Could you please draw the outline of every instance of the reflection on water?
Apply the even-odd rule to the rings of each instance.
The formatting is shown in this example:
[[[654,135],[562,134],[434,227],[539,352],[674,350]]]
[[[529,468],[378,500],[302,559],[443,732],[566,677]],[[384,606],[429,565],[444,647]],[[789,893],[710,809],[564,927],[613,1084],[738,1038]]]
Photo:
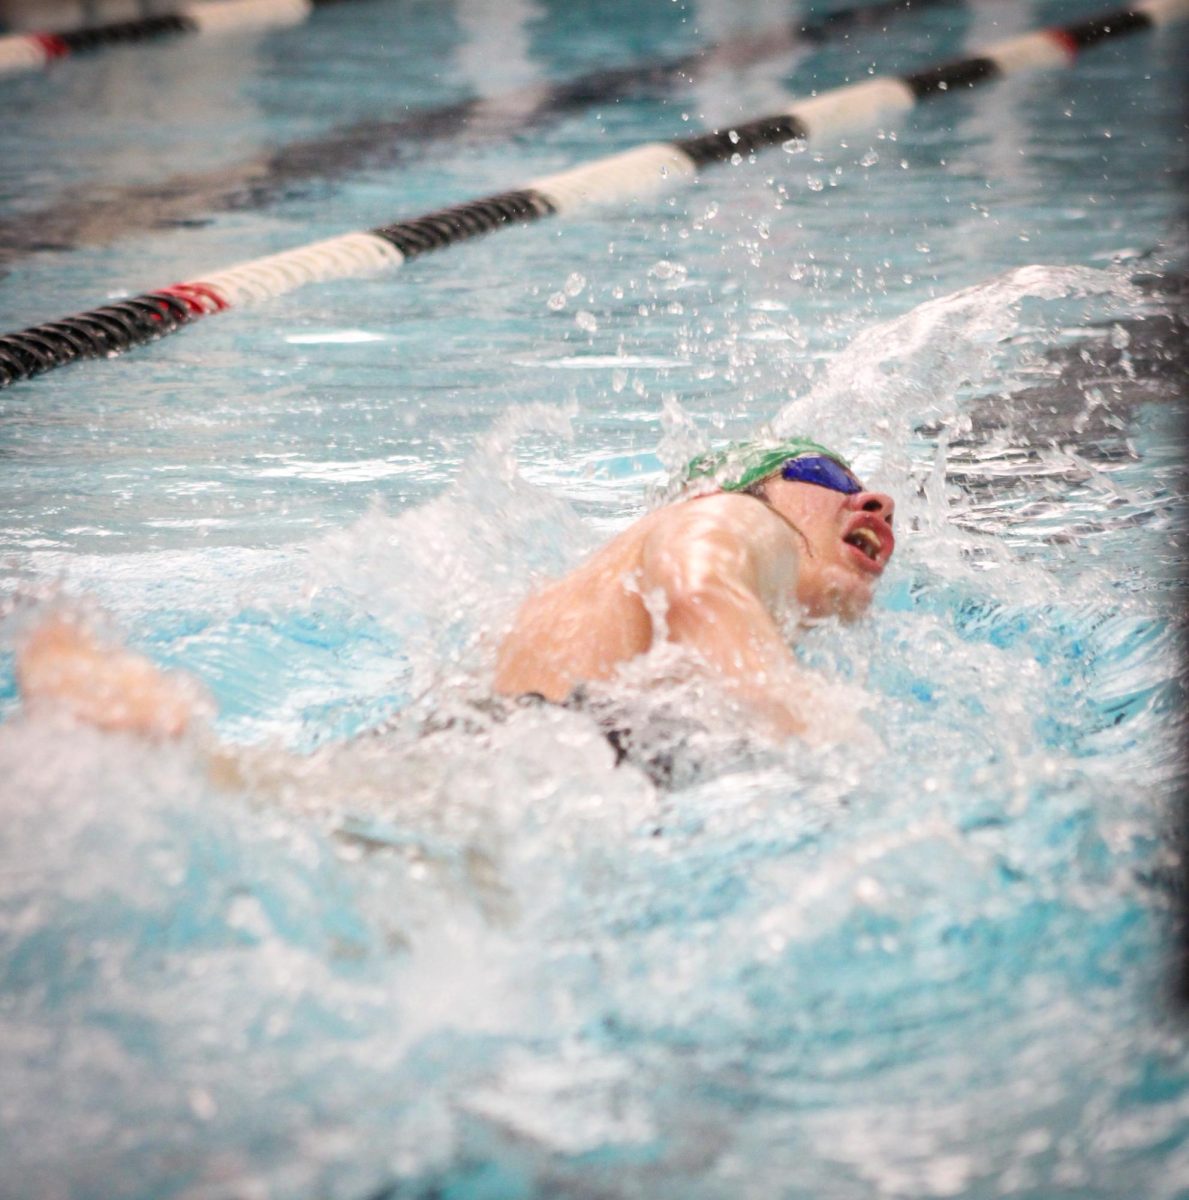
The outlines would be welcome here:
[[[659,686],[636,704],[693,706],[722,736],[689,733],[682,787],[659,793],[577,713],[540,705],[497,712],[481,704],[494,636],[529,579],[562,570],[594,541],[572,510],[517,470],[529,445],[564,445],[570,423],[553,408],[527,406],[499,421],[443,496],[393,516],[379,506],[356,523],[284,555],[171,552],[126,569],[158,576],[169,558],[194,609],[153,616],[158,657],[201,673],[221,702],[221,735],[254,742],[233,780],[213,778],[199,746],[155,747],[15,717],[0,729],[7,831],[0,850],[5,1161],[11,1195],[188,1197],[425,1195],[554,1196],[1177,1196],[1184,1176],[1189,1090],[1183,1035],[1164,1013],[1171,805],[1184,781],[1175,581],[1184,553],[1170,533],[1183,492],[1176,421],[1184,402],[1159,379],[1171,317],[1117,273],[1032,267],[933,301],[863,332],[776,425],[813,428],[855,450],[870,477],[900,498],[901,546],[871,620],[809,630],[799,648],[841,720],[861,710],[854,733],[833,746],[757,746],[713,695]],[[72,584],[117,601],[144,586],[75,564]],[[669,440],[698,436],[671,401]],[[29,614],[18,606],[6,619],[6,645]]]

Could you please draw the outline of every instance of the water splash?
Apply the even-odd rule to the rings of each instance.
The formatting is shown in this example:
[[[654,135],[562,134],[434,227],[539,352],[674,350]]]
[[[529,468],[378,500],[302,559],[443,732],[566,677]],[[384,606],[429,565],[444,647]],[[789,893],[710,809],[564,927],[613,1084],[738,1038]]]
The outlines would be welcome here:
[[[1142,297],[1120,272],[1036,265],[1014,269],[992,280],[923,303],[902,316],[862,331],[830,364],[828,370],[805,397],[788,402],[771,424],[781,436],[808,429],[818,431],[828,441],[877,443],[893,465],[902,466],[911,431],[925,423],[948,423],[959,419],[963,402],[979,387],[1001,381],[1007,356],[1023,328],[1021,312],[1026,303],[1050,302],[1046,327],[1055,333],[1069,313],[1051,302],[1102,297],[1109,307],[1134,306]]]
[[[973,495],[954,481],[954,462],[980,427],[961,418],[988,378],[1011,393],[1025,304],[1118,303],[1125,292],[1099,274],[1031,269],[943,299],[860,336],[811,394],[775,421],[861,445],[905,498],[906,533],[872,621],[810,630],[799,653],[828,684],[864,697],[863,721],[842,744],[760,748],[721,698],[655,659],[632,670],[650,689],[639,716],[675,706],[707,719],[686,734],[686,786],[660,795],[577,713],[544,705],[496,711],[477,705],[495,631],[530,580],[569,565],[593,540],[572,509],[530,481],[566,429],[566,413],[531,407],[506,418],[438,501],[396,516],[381,510],[303,549],[296,572],[248,624],[221,624],[217,672],[237,673],[237,651],[268,629],[306,666],[342,662],[403,697],[400,716],[379,733],[302,756],[268,743],[243,757],[239,787],[220,791],[195,747],[152,747],[17,719],[0,728],[0,769],[9,834],[0,847],[0,911],[6,1032],[0,1058],[10,1097],[0,1109],[8,1184],[24,1196],[62,1184],[73,1197],[369,1196],[384,1189],[533,1196],[584,1194],[595,1171],[615,1194],[688,1198],[780,1193],[794,1177],[809,1195],[949,1195],[1174,1194],[1163,1149],[1185,1137],[1184,1039],[1157,1014],[1170,856],[1163,826],[1183,770],[1171,748],[1183,727],[1173,603],[1145,568],[1151,526],[1103,528],[1090,555],[1024,551],[1053,446],[1021,447],[1023,427],[979,447],[1002,478]],[[1112,466],[1114,513],[1157,503],[1163,483],[1141,456]],[[263,726],[300,693],[323,685],[262,670],[251,706]],[[877,421],[942,422],[939,432],[886,433]],[[695,434],[672,408],[673,458]],[[307,721],[333,726],[308,696]],[[1105,464],[1073,451],[1091,478]]]

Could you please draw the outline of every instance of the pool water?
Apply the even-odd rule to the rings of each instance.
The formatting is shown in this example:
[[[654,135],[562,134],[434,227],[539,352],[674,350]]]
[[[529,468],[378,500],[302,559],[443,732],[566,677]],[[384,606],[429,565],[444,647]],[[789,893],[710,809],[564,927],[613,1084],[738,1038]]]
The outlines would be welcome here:
[[[1189,1040],[1174,993],[1183,733],[1184,421],[1183,26],[1098,46],[1072,67],[932,100],[892,127],[723,167],[669,197],[499,232],[371,278],[319,285],[212,319],[121,358],[67,367],[0,394],[5,475],[0,624],[0,1078],[0,1195],[13,1198],[756,1197],[1162,1198],[1189,1196]],[[605,152],[773,111],[783,97],[953,58],[1018,31],[1096,14],[1083,0],[938,5],[813,49],[706,72],[554,118],[492,101],[474,128],[225,199],[210,179],[268,178],[268,161],[343,128],[684,52],[788,21],[781,3],[419,5],[375,0],[325,9],[301,27],[218,45],[197,38],[116,50],[1,83],[12,117],[0,129],[0,323],[13,330],[257,256],[513,186]],[[575,712],[534,708],[495,718],[483,702],[497,633],[533,581],[560,571],[640,513],[692,451],[767,424],[839,444],[897,505],[898,550],[868,620],[813,627],[797,643],[841,738],[832,746],[763,745],[725,698],[683,676],[663,651],[627,669],[620,688],[642,720],[689,712],[674,790],[658,791]],[[202,739],[161,747],[21,713],[13,647],[46,610],[65,602],[205,688],[218,714],[207,737],[242,748],[238,782],[213,779]],[[183,198],[158,211],[145,189]]]

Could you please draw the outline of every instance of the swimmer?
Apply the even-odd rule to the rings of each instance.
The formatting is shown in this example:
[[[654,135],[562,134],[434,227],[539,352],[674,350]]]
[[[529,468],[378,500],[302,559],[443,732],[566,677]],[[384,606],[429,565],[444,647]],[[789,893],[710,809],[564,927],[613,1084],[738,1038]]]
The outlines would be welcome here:
[[[497,694],[565,704],[589,684],[611,679],[621,666],[646,653],[660,638],[687,650],[754,715],[757,726],[776,740],[806,733],[816,700],[812,676],[797,663],[782,629],[796,621],[834,616],[850,621],[864,613],[894,548],[892,498],[864,488],[841,456],[804,437],[737,444],[695,459],[685,469],[671,502],[638,520],[572,572],[528,597],[498,649],[494,685]],[[18,653],[17,680],[28,707],[55,707],[98,727],[173,738],[191,725],[200,705],[189,682],[166,674],[130,651],[102,646],[77,622],[55,617],[35,630]]]
[[[499,651],[494,690],[509,696],[533,694],[561,704],[586,682],[609,679],[623,663],[647,652],[658,635],[693,651],[776,739],[805,732],[815,689],[789,648],[782,630],[792,619],[837,616],[850,621],[863,613],[894,548],[892,498],[864,488],[841,456],[804,437],[739,445],[694,459],[685,470],[676,500],[641,519],[570,574],[528,598]]]

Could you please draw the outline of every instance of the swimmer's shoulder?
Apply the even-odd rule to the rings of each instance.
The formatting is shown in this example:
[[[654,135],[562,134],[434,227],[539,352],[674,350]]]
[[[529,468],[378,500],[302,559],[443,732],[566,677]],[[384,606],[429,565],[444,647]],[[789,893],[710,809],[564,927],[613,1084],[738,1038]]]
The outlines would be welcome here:
[[[758,498],[746,494],[716,492],[673,502],[642,516],[598,550],[576,570],[545,590],[552,591],[561,586],[576,586],[608,574],[618,576],[637,570],[650,549],[665,546],[674,548],[684,540],[696,541],[706,537],[734,539],[749,545],[762,545],[766,551],[777,552],[790,540],[787,523]]]
[[[715,492],[676,502],[649,515],[656,520],[644,530],[644,522],[639,523],[646,536],[657,534],[665,537],[686,532],[693,536],[714,532],[721,532],[748,540],[759,538],[765,541],[772,539],[782,542],[789,537],[789,523],[760,498],[746,493],[728,492]]]

